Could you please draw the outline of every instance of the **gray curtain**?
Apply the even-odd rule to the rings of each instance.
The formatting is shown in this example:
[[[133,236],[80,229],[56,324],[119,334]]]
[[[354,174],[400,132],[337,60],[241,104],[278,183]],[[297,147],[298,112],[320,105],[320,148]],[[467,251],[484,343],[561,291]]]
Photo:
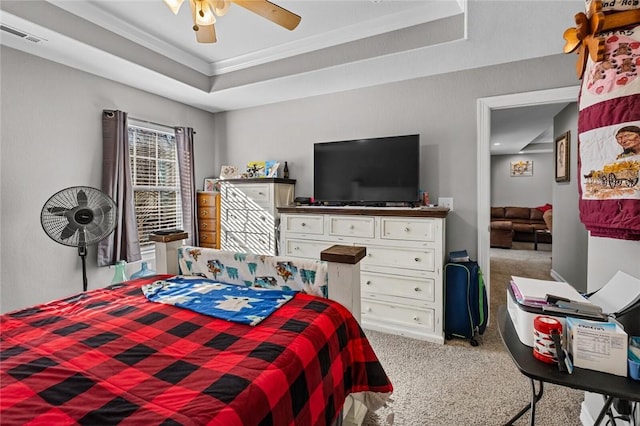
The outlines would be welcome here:
[[[196,211],[196,202],[193,149],[194,129],[186,127],[176,127],[175,132],[179,170],[181,198],[183,217],[183,221],[184,231],[189,234],[185,244],[192,245],[196,245],[198,241]]]
[[[127,113],[120,111],[104,110],[102,119],[103,133],[103,157],[102,190],[114,200],[117,206],[117,218],[118,222],[114,232],[98,244],[98,266],[105,266],[114,264],[121,259],[130,262],[141,260],[141,256],[136,219],[130,167],[128,134]]]

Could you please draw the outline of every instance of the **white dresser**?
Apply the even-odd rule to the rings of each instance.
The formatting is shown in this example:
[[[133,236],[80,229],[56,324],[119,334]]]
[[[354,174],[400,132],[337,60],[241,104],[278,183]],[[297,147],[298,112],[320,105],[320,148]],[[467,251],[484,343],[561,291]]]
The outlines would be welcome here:
[[[335,244],[366,246],[366,256],[361,262],[361,321],[364,328],[427,340],[444,344],[443,323],[443,267],[445,260],[445,220],[449,209],[371,208],[290,207],[279,209],[281,213],[281,255],[318,259],[321,251]]]
[[[278,255],[278,238],[277,229],[279,222],[279,214],[277,208],[293,204],[295,180],[274,178],[257,178],[255,179],[236,179],[222,180],[220,191],[221,196],[220,219],[220,246],[223,250],[244,252],[268,255]]]

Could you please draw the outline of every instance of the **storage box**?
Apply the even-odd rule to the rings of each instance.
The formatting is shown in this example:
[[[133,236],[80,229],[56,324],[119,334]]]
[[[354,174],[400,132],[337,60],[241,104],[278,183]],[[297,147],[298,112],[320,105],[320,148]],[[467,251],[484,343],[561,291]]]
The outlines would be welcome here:
[[[566,317],[566,347],[575,367],[584,368],[627,377],[627,362],[628,334],[614,321],[602,322]]]

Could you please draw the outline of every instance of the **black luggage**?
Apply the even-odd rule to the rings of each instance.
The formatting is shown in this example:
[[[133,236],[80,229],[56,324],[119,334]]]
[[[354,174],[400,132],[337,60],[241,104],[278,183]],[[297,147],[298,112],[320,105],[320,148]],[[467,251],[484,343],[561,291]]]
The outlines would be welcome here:
[[[444,267],[445,280],[444,285],[444,322],[445,338],[459,337],[469,339],[472,346],[477,346],[478,342],[475,338],[476,333],[483,334],[485,330],[488,318],[488,303],[482,273],[477,262],[473,261],[448,263]]]

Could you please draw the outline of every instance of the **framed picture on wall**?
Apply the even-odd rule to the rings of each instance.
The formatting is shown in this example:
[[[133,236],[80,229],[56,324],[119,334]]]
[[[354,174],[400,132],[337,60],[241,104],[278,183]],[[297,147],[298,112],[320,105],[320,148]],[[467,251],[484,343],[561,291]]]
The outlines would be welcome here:
[[[533,160],[522,160],[520,161],[514,161],[510,162],[510,177],[529,176],[533,176]]]
[[[568,182],[570,179],[569,175],[570,171],[570,132],[568,131],[557,138],[556,137],[555,146],[556,161],[555,164],[555,182]]]

